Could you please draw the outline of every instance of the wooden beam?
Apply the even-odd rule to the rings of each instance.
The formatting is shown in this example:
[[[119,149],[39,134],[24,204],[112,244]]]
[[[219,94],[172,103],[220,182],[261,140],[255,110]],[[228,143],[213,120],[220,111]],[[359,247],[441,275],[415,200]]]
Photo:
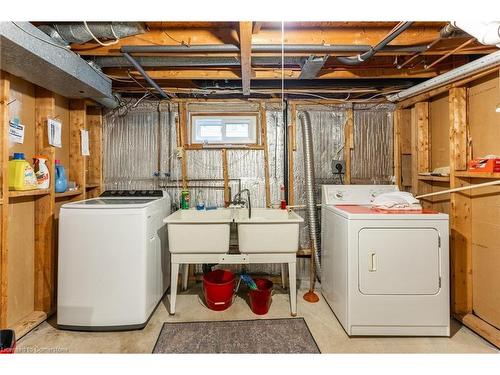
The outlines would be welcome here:
[[[56,288],[56,257],[54,236],[50,234],[54,232],[54,221],[55,199],[54,183],[55,175],[55,148],[48,143],[48,135],[47,120],[55,116],[55,96],[53,92],[40,87],[35,87],[35,147],[36,153],[47,157],[47,166],[51,177],[49,194],[38,197],[35,201],[35,237],[34,268],[35,272],[34,283],[34,310],[49,314],[54,312],[56,308],[55,292]]]
[[[94,106],[87,106],[87,126],[89,133],[89,140],[90,156],[88,159],[88,180],[85,184],[95,184],[99,186],[90,193],[93,197],[98,196],[102,192],[103,186],[102,161],[103,148],[102,143],[102,111],[100,107]]]
[[[81,144],[81,130],[86,128],[86,104],[84,99],[72,99],[70,102],[70,156],[68,180],[75,181],[78,186],[82,188],[82,193],[76,196],[75,199],[79,200],[85,198],[86,172],[86,158],[88,157],[82,155]]]
[[[433,78],[438,74],[435,70],[421,71],[416,71],[408,69],[369,67],[365,66],[363,69],[351,67],[340,67],[323,69],[315,79],[354,79],[363,78],[367,79],[372,78]],[[145,69],[149,76],[156,81],[161,80],[192,80],[215,79],[243,79],[239,69],[229,68],[168,68],[162,69],[158,68],[156,69]],[[282,73],[281,68],[253,68],[252,73],[252,79],[260,79],[264,80],[273,79],[281,79]],[[112,78],[130,80],[127,69],[119,68],[108,68],[103,71]],[[300,73],[300,69],[285,68],[283,73],[285,80],[294,79],[299,79]],[[131,72],[132,76],[139,81],[143,80],[142,76],[136,72]]]
[[[242,87],[243,95],[250,95],[250,84],[252,72],[251,62],[251,58],[252,52],[251,53],[252,37],[252,22],[239,22],[240,53],[241,71]]]
[[[8,191],[8,135],[9,118],[8,111],[8,107],[10,87],[9,74],[0,70],[0,128],[1,132],[0,137],[0,166],[1,170],[0,198],[2,202],[0,205],[0,280],[0,328],[7,328],[7,322],[8,282],[8,210],[9,206]]]
[[[81,45],[72,45],[72,50],[81,55],[117,55],[121,55],[120,50],[121,46],[148,45],[178,45],[182,42],[186,45],[217,44],[234,44],[238,39],[237,32],[231,23],[225,27],[193,27],[153,29],[143,34],[124,38],[116,44],[109,46],[100,46],[93,42],[86,43]],[[293,44],[366,45],[375,45],[381,41],[393,27],[394,23],[381,26],[367,26],[359,27],[355,25],[347,25],[331,27],[316,26],[312,27],[292,28],[286,29],[286,44]],[[429,43],[436,39],[442,26],[436,24],[435,26],[413,27],[406,31],[393,41],[391,45],[407,46],[424,45]],[[261,28],[258,33],[254,32],[253,43],[258,44],[281,44],[281,28]],[[425,52],[425,54],[443,54],[454,48],[463,41],[459,40],[455,43],[446,47],[446,51],[434,49]],[[495,50],[490,46],[482,46],[477,42],[473,47],[481,47],[478,53],[488,53]],[[470,54],[470,49],[468,48],[458,53]],[[387,54],[387,51],[382,51],[378,54]],[[186,54],[190,54],[187,47]],[[400,54],[413,54],[409,52]],[[395,55],[392,51],[389,55]]]
[[[344,131],[344,142],[343,157],[345,162],[345,166],[344,183],[349,185],[351,182],[351,154],[354,147],[354,112],[352,108],[347,109],[347,116]]]
[[[260,102],[260,106],[259,110],[260,114],[260,122],[261,138],[261,142],[264,148],[263,153],[264,151],[264,163],[265,187],[265,195],[266,207],[270,207],[271,204],[270,191],[269,162],[268,150],[267,133],[266,107],[265,102]]]
[[[403,109],[398,109],[394,112],[393,123],[393,150],[394,170],[395,182],[399,189],[403,191],[402,180],[402,169],[401,134],[401,129],[403,121]]]
[[[452,193],[450,200],[451,204],[450,221],[451,237],[450,250],[451,272],[451,309],[453,313],[463,315],[472,313],[472,204],[470,192],[465,191],[458,193]],[[450,148],[450,189],[470,185],[470,179],[457,176],[456,172],[465,169],[467,158],[467,115],[466,88],[454,88],[449,91],[449,126]]]

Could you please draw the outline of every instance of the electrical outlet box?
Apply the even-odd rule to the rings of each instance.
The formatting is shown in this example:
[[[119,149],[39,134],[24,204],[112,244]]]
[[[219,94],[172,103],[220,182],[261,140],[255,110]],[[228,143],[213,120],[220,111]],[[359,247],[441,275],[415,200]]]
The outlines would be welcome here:
[[[346,167],[345,162],[344,160],[334,160],[336,159],[332,160],[332,173],[333,175],[344,174],[345,172]]]
[[[180,159],[183,157],[183,153],[184,151],[182,147],[177,147],[176,152],[176,156],[179,160]]]

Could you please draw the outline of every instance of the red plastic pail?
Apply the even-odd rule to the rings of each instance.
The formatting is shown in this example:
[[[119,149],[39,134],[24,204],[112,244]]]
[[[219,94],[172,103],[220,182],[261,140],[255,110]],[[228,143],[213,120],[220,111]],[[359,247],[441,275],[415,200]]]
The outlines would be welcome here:
[[[266,314],[269,310],[271,303],[271,297],[273,285],[273,282],[267,279],[254,279],[255,283],[257,286],[257,290],[252,290],[249,292],[250,300],[250,306],[252,310],[255,314],[262,315]]]
[[[230,307],[233,300],[235,277],[234,273],[228,270],[221,270],[219,269],[206,273],[203,277],[204,296],[207,307],[216,311],[221,311]]]

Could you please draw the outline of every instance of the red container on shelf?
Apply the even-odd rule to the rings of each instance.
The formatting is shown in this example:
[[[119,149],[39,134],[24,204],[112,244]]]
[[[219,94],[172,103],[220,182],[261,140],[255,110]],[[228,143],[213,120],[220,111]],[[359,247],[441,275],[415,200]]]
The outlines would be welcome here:
[[[271,304],[272,298],[272,294],[273,282],[267,279],[255,279],[254,281],[257,287],[257,290],[250,290],[249,294],[250,298],[250,306],[253,312],[258,315],[263,315],[268,313]]]
[[[500,158],[493,159],[480,158],[474,159],[468,162],[468,172],[477,172],[496,173],[500,172]]]

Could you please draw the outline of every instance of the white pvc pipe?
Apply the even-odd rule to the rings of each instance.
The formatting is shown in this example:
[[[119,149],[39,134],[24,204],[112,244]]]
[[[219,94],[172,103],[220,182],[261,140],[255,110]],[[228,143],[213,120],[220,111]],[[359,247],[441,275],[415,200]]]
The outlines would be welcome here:
[[[452,25],[464,31],[477,39],[481,43],[485,45],[495,45],[500,47],[500,22],[491,22],[469,21],[456,21],[451,23]]]
[[[462,187],[450,189],[437,192],[420,195],[416,197],[418,199],[426,197],[434,196],[444,194],[466,190],[469,190],[483,187],[496,185],[500,185],[500,179],[498,180],[492,181],[484,183],[472,185],[470,185]]]

